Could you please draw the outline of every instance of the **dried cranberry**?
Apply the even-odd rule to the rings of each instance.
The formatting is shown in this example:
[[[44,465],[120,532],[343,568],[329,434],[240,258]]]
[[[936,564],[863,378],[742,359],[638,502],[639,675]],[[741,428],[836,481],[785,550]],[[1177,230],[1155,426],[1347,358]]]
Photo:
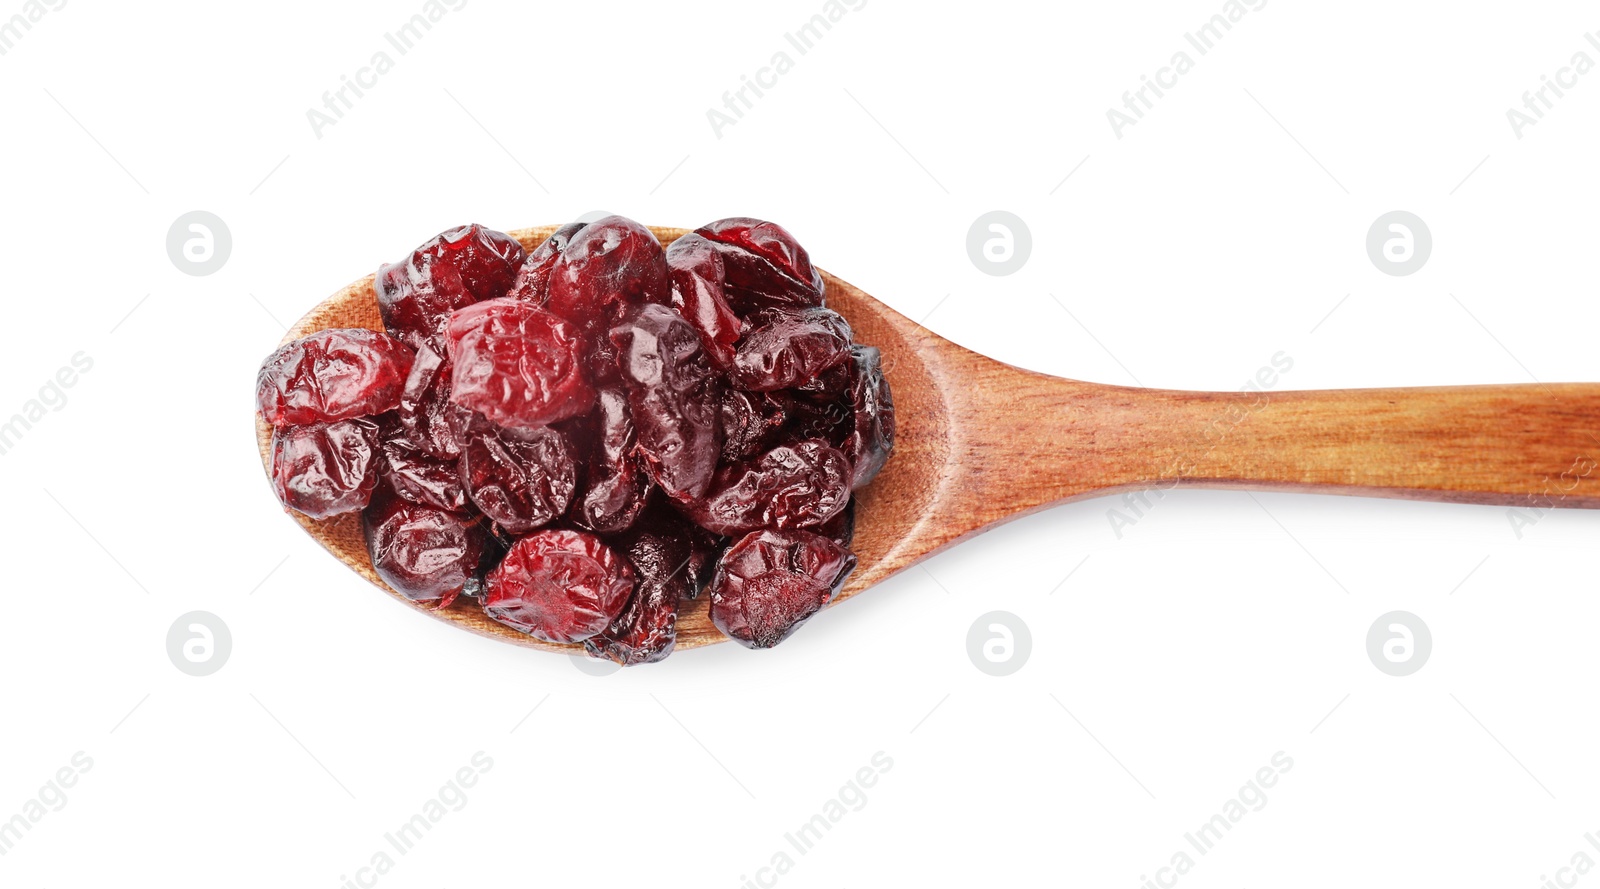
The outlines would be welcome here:
[[[637,433],[637,445],[651,478],[673,499],[685,500],[701,497],[707,490],[720,453],[719,388],[696,330],[669,306],[646,304],[633,311],[625,322],[610,333],[619,354],[619,369],[628,388],[629,400]]]
[[[726,373],[733,365],[736,344],[741,334],[742,322],[729,306],[724,290],[725,270],[721,247],[697,234],[688,234],[677,239],[665,250],[672,288],[672,304],[699,332],[708,355],[714,366]]]
[[[452,366],[447,360],[427,347],[417,350],[399,405],[398,418],[402,431],[411,443],[425,453],[441,460],[454,460],[460,453],[460,439],[456,433],[453,421],[461,409],[449,400]]]
[[[404,432],[397,421],[391,421],[380,428],[380,444],[382,459],[379,469],[379,478],[400,497],[409,501],[460,514],[471,511],[456,462],[436,458],[417,446]]]
[[[794,387],[793,391],[812,399],[821,400],[845,400],[849,394],[851,375],[850,360],[844,360]]]
[[[823,289],[823,280],[820,273],[811,263],[808,253],[786,229],[776,223],[747,217],[729,217],[709,223],[697,229],[695,233],[719,243],[738,247],[766,260],[794,280],[808,285],[820,295]]]
[[[849,455],[849,437],[853,428],[854,415],[848,398],[818,398],[796,390],[773,394],[784,407],[785,420],[784,437],[789,440],[820,439]]]
[[[634,575],[627,562],[594,535],[570,530],[543,530],[518,541],[486,578],[485,613],[494,620],[550,643],[579,642],[606,629],[625,606],[634,586]]]
[[[376,497],[363,515],[363,527],[373,568],[387,584],[411,600],[439,608],[448,607],[466,587],[475,585],[490,537],[480,523],[434,507],[406,500],[385,489]]]
[[[578,514],[574,516],[574,523],[589,530],[609,533],[629,528],[647,503],[651,489],[649,478],[635,466],[630,466],[620,472],[591,478],[578,507]]]
[[[554,232],[529,254],[519,270],[510,295],[518,299],[530,302],[543,307],[549,299],[549,282],[552,271],[574,235],[585,227],[586,223],[574,222],[561,227]]]
[[[405,345],[384,333],[363,329],[325,329],[280,347],[261,365],[257,382],[257,402],[261,416],[274,426],[312,424],[379,414],[398,406],[414,356]]]
[[[851,329],[843,317],[825,307],[804,309],[765,309],[750,317],[751,329],[740,342],[730,376],[736,387],[752,391],[773,391],[798,386],[846,360],[851,342]]]
[[[748,648],[770,648],[787,638],[792,632],[830,601],[856,564],[856,558],[833,540],[807,531],[758,530],[745,536],[723,554],[710,586],[712,622],[721,632]]]
[[[528,432],[478,435],[464,447],[460,462],[460,477],[472,502],[499,527],[514,535],[525,534],[550,522],[565,513],[575,490],[575,468],[572,454],[562,435],[554,429],[545,428]]]
[[[680,518],[678,527],[654,527],[627,535],[619,546],[632,568],[636,579],[635,590],[626,607],[605,631],[587,640],[585,646],[590,656],[608,658],[625,666],[659,661],[671,653],[675,642],[675,624],[679,600],[693,598],[695,581],[691,569],[691,544]]]
[[[527,254],[520,242],[506,234],[473,224],[448,230],[420,246],[406,260],[382,266],[375,277],[375,288],[382,317],[388,331],[417,349],[425,345],[443,354],[443,333],[451,312],[482,301],[506,296]]]
[[[650,489],[650,480],[640,465],[635,447],[635,433],[625,393],[619,389],[602,389],[598,395],[598,407],[590,421],[574,431],[582,448],[590,454],[582,492],[574,509],[573,521],[588,530],[606,533],[619,532],[631,526],[645,507]]]
[[[851,456],[854,467],[853,488],[859,488],[869,483],[885,465],[894,448],[896,431],[894,406],[889,385],[882,371],[879,350],[873,347],[856,345],[851,347],[850,397],[852,406],[852,428],[849,436],[847,453]]]
[[[760,308],[773,306],[800,307],[822,306],[824,299],[824,283],[819,271],[812,266],[807,253],[789,232],[776,224],[748,218],[736,217],[716,221],[698,229],[695,233],[718,245],[725,268],[725,291],[731,307],[742,316]]]
[[[525,430],[513,429],[491,422],[481,414],[450,401],[447,408],[443,413],[447,427],[454,438],[460,444],[458,448],[464,448],[466,442],[479,435],[496,435],[504,433],[517,434]],[[449,382],[447,378],[445,388],[447,400],[450,389]],[[447,361],[446,368],[451,367]]]
[[[670,291],[663,248],[650,229],[622,216],[607,216],[584,227],[573,235],[550,272],[548,309],[590,333],[598,341],[610,327],[619,321],[628,307],[644,303],[669,303]]]
[[[852,497],[845,509],[833,518],[813,529],[815,533],[819,534],[832,540],[847,550],[851,548],[855,530],[856,500]]]
[[[728,537],[719,535],[691,522],[686,521],[691,547],[691,551],[688,569],[694,581],[689,592],[690,598],[695,598],[709,583],[717,563],[730,542]]]
[[[354,419],[314,425],[277,427],[273,432],[271,476],[275,492],[283,504],[314,519],[324,519],[366,507],[376,483],[379,456],[377,423],[367,419]]]
[[[787,529],[822,525],[843,510],[850,497],[851,465],[841,452],[818,439],[777,446],[753,462],[728,465],[718,470],[706,498],[682,504],[680,508],[699,525],[718,534],[737,536],[761,528]]]
[[[480,413],[490,421],[508,428],[532,429],[585,412],[594,405],[594,394],[582,370],[583,342],[575,330],[558,316],[510,298],[479,303],[454,313],[448,325],[448,356],[453,365],[450,399],[459,406]]]
[[[645,537],[673,541],[674,568],[680,568],[688,583],[679,589],[680,597],[688,599],[696,598],[709,580],[717,560],[728,545],[728,538],[700,527],[662,500],[653,500],[633,528],[616,538],[627,544]]]
[[[720,403],[720,421],[723,433],[722,457],[727,463],[752,458],[767,450],[774,444],[787,418],[783,403],[768,393],[753,393],[730,388],[723,391]]]
[[[583,641],[590,657],[608,659],[624,666],[630,666],[657,662],[671,654],[675,646],[678,595],[673,585],[641,582],[619,616],[602,632]]]

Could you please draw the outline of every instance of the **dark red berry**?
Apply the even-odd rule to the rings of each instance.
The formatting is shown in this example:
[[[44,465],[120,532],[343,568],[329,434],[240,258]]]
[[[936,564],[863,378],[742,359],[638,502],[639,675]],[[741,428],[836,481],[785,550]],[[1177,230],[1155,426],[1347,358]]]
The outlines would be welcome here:
[[[470,501],[500,528],[511,535],[523,535],[549,523],[566,512],[576,487],[574,459],[564,437],[554,429],[544,428],[526,432],[477,435],[469,441],[460,458],[460,477]]]
[[[716,565],[722,554],[728,547],[730,541],[728,537],[717,534],[685,520],[691,544],[689,570],[694,581],[689,592],[690,598],[696,598],[709,583]]]
[[[278,348],[261,366],[257,382],[258,410],[268,423],[276,426],[313,424],[380,414],[398,407],[413,359],[412,351],[402,343],[381,332],[356,328],[322,330]]]
[[[610,333],[618,352],[618,366],[627,388],[639,449],[651,478],[673,499],[686,500],[704,496],[720,455],[719,384],[705,355],[698,332],[669,306],[646,304],[635,309],[625,321]]]
[[[692,598],[695,579],[692,574],[690,541],[683,527],[653,527],[626,535],[617,545],[632,567],[635,577],[635,590],[626,607],[606,630],[584,642],[590,656],[610,659],[625,666],[659,661],[671,653],[675,642],[675,622],[680,599]]]
[[[884,466],[894,449],[896,429],[895,412],[889,384],[882,371],[879,351],[874,347],[855,345],[851,347],[850,397],[852,408],[852,423],[847,452],[854,465],[853,488],[859,488],[869,483]]]
[[[681,597],[691,599],[697,597],[709,580],[718,559],[729,543],[729,539],[700,527],[662,500],[656,500],[649,506],[633,528],[617,538],[626,542],[646,537],[674,541],[674,566],[681,566],[689,584],[679,589]]]
[[[399,405],[398,418],[402,430],[411,443],[429,455],[442,460],[452,460],[460,455],[460,439],[456,432],[457,415],[464,410],[450,401],[452,364],[426,346],[418,350]]]
[[[651,488],[651,481],[641,466],[635,445],[636,439],[626,393],[619,389],[602,389],[598,394],[598,407],[588,422],[578,425],[573,431],[580,448],[589,455],[580,494],[571,519],[585,529],[603,533],[619,532],[631,526],[644,508]]]
[[[647,503],[652,488],[648,476],[635,466],[630,466],[614,474],[597,474],[592,476],[573,518],[574,524],[589,530],[607,533],[623,530],[630,527]]]
[[[387,490],[382,490],[363,515],[363,527],[372,564],[379,576],[390,586],[411,600],[438,608],[448,607],[466,587],[476,585],[489,537],[480,522],[463,518],[456,514],[404,499]]]
[[[749,318],[750,329],[739,344],[730,377],[736,387],[751,391],[773,391],[799,386],[847,360],[852,333],[848,323],[836,313],[826,308],[803,309],[764,309]]]
[[[448,327],[448,356],[453,365],[451,401],[501,426],[513,429],[533,429],[588,411],[594,404],[594,393],[583,373],[584,343],[574,328],[557,316],[529,304],[509,298],[478,303],[453,314]]]
[[[380,267],[375,279],[375,288],[386,329],[415,348],[426,345],[442,355],[444,329],[452,312],[481,301],[506,297],[527,253],[518,241],[505,234],[473,224],[448,230],[420,246],[407,259]]]
[[[695,233],[718,245],[725,267],[725,292],[732,309],[743,316],[760,308],[777,306],[803,308],[822,305],[824,301],[824,283],[819,271],[812,266],[807,253],[789,232],[776,224],[748,218],[736,217],[716,221],[698,229]]]
[[[654,583],[640,583],[620,615],[601,633],[584,640],[585,649],[591,657],[607,659],[624,666],[630,666],[657,662],[671,654],[675,646],[678,595],[673,586]]]
[[[849,455],[849,437],[853,428],[854,414],[848,397],[818,398],[798,390],[772,393],[784,407],[785,423],[783,436],[786,440],[819,439]]]
[[[762,528],[790,529],[821,525],[843,510],[850,497],[851,466],[845,455],[821,440],[806,440],[773,448],[755,461],[729,465],[718,470],[706,498],[682,504],[680,508],[701,527],[726,536],[737,536]]]
[[[848,401],[851,373],[850,360],[846,359],[819,373],[815,376],[795,386],[793,391],[814,400]]]
[[[594,535],[570,530],[539,531],[514,543],[499,565],[487,574],[484,611],[491,618],[549,643],[579,642],[606,629],[621,612],[633,590],[635,576],[626,561]]]
[[[845,509],[833,518],[812,530],[817,533],[832,540],[845,549],[850,549],[852,544],[855,530],[856,500],[852,497]]]
[[[726,462],[735,462],[752,458],[766,451],[775,444],[787,418],[783,403],[769,393],[749,392],[731,388],[724,390],[720,403],[720,421],[723,433],[722,459]]]
[[[711,363],[723,373],[733,366],[736,344],[741,334],[743,323],[728,304],[724,289],[726,273],[720,246],[697,234],[690,233],[677,239],[667,248],[666,256],[672,288],[672,305],[698,330]]]
[[[820,273],[811,263],[808,253],[786,229],[775,223],[747,217],[729,217],[709,223],[697,229],[695,233],[718,243],[737,247],[766,260],[789,277],[808,286],[820,295],[823,289],[823,280]]]
[[[671,297],[664,252],[655,235],[639,223],[621,216],[607,216],[590,224],[573,234],[550,273],[548,309],[575,324],[599,340],[611,326],[618,322],[629,307],[645,303],[668,303]]]
[[[404,432],[397,421],[391,420],[380,427],[380,444],[382,459],[379,469],[379,478],[402,499],[463,515],[472,511],[462,483],[456,461],[436,458],[417,446]]]
[[[367,505],[376,484],[379,459],[378,425],[370,419],[355,419],[315,425],[278,427],[273,432],[271,477],[275,492],[284,505],[315,519],[322,519],[361,509]]]
[[[720,561],[710,586],[712,622],[721,632],[748,648],[770,648],[783,640],[830,601],[856,564],[856,558],[833,540],[807,531],[762,530],[749,533],[726,551]]]
[[[549,298],[549,282],[552,271],[574,235],[585,227],[586,223],[574,222],[561,227],[554,232],[529,254],[519,270],[510,295],[538,306],[544,306]]]

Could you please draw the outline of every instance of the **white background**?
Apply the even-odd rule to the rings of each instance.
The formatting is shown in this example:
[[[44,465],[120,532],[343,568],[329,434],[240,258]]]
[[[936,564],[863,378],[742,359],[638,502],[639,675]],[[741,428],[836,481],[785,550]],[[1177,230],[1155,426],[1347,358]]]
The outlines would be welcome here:
[[[1142,885],[1279,750],[1294,767],[1177,885],[1541,885],[1600,831],[1595,727],[1596,514],[1554,511],[1514,534],[1506,509],[1304,496],[1181,491],[1115,535],[1103,500],[1058,507],[963,545],[823,616],[771,653],[721,646],[599,678],[560,658],[474,637],[400,607],[340,567],[282,515],[263,481],[250,426],[254,370],[292,320],[332,291],[447,227],[474,220],[499,229],[565,221],[599,208],[670,226],[752,214],[788,225],[822,265],[958,343],[1019,366],[1100,382],[1234,390],[1282,350],[1294,359],[1279,388],[1593,380],[1599,72],[1588,75],[1518,140],[1505,111],[1569,61],[1600,21],[1585,5],[1265,4],[1201,58],[1182,39],[1223,4],[866,3],[802,57],[784,41],[822,2],[537,4],[474,0],[447,15],[320,139],[305,116],[422,3],[120,4],[70,0],[0,56],[5,323],[0,418],[11,416],[81,350],[94,366],[0,463],[7,606],[0,624],[0,820],[17,813],[80,750],[94,766],[0,861],[3,886],[112,886],[137,873],[170,887],[342,885],[479,750],[494,766],[378,886],[505,885]],[[1363,247],[1372,220],[1395,208],[1418,213],[1434,234],[1432,259],[1409,278],[1379,274]],[[178,614],[213,611],[232,627],[232,657],[216,675],[194,679],[169,663],[164,637]],[[966,655],[967,628],[989,610],[1012,611],[1032,629],[1031,658],[1011,677],[983,675]],[[1432,658],[1412,677],[1383,675],[1364,652],[1368,625],[1400,608],[1432,627]],[[1016,275],[982,275],[964,249],[972,220],[1000,208],[1027,221],[1035,251]],[[226,220],[234,251],[216,275],[186,276],[165,253],[167,227],[196,208]],[[807,855],[784,842],[881,750],[893,766]],[[1119,140],[1105,112],[1183,48],[1195,67]],[[795,66],[719,139],[705,113],[783,48]],[[793,869],[760,872],[783,850]]]

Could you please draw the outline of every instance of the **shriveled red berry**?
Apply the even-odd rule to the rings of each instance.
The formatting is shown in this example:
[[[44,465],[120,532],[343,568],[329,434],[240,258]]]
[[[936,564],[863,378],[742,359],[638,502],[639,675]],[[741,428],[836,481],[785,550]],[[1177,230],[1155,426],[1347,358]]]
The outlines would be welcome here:
[[[585,227],[587,223],[575,222],[561,227],[554,232],[529,254],[519,270],[509,295],[521,300],[543,307],[549,299],[549,282],[552,271],[574,235]]]
[[[452,460],[460,455],[460,439],[456,432],[456,415],[463,410],[449,400],[452,366],[447,360],[427,347],[417,350],[399,405],[398,419],[403,432],[410,442],[425,453],[440,460]]]
[[[825,523],[845,508],[850,496],[851,467],[845,455],[821,440],[806,440],[773,448],[755,461],[729,465],[718,470],[706,498],[681,504],[679,508],[702,527],[724,536],[738,536],[760,528],[789,529],[811,527]]]
[[[620,389],[602,389],[598,394],[598,406],[592,417],[573,431],[579,447],[588,454],[585,476],[571,517],[573,522],[588,530],[604,533],[620,532],[631,526],[644,509],[651,487],[650,480],[641,466],[635,445],[636,437],[625,392]]]
[[[639,449],[651,478],[673,499],[686,500],[705,495],[720,454],[719,384],[709,364],[697,331],[669,306],[646,304],[635,309],[610,335],[618,351],[618,366],[627,389]]]
[[[844,318],[831,310],[821,307],[804,309],[764,309],[749,318],[751,328],[740,342],[730,376],[735,387],[753,391],[772,391],[799,386],[847,360],[852,332]]]
[[[664,506],[647,514],[641,522],[641,527],[660,536],[686,541],[688,553],[685,571],[690,583],[679,592],[684,598],[695,599],[709,582],[718,560],[729,544],[729,539],[703,528],[689,520],[676,510]]]
[[[425,345],[443,354],[443,333],[451,313],[474,303],[506,296],[527,254],[517,239],[473,223],[446,231],[420,246],[405,260],[380,267],[374,282],[380,309],[387,330],[415,348]]]
[[[275,426],[314,424],[379,414],[397,408],[414,358],[410,349],[394,338],[380,332],[356,328],[323,330],[282,346],[264,361],[257,378],[257,406],[264,420]]]
[[[575,329],[556,315],[515,299],[509,298],[478,303],[455,313],[448,324],[448,356],[453,365],[450,401],[508,429],[533,429],[586,412],[594,405],[594,393],[583,372],[584,342]]]
[[[696,598],[709,581],[718,559],[729,543],[728,538],[702,528],[663,501],[655,500],[647,508],[634,527],[618,538],[626,542],[646,537],[673,541],[674,568],[680,568],[689,582],[686,586],[679,589],[680,597],[690,599]]]
[[[672,290],[672,304],[698,331],[712,364],[723,373],[733,366],[736,344],[741,334],[743,323],[728,304],[724,288],[726,274],[721,246],[699,235],[691,233],[676,240],[665,250]]]
[[[271,479],[278,498],[285,506],[315,519],[322,519],[361,509],[367,505],[376,484],[379,459],[378,425],[370,419],[353,419],[318,425],[278,427],[274,430],[272,444]]]
[[[723,433],[722,459],[726,462],[735,462],[752,458],[767,450],[775,444],[787,418],[783,403],[768,393],[750,392],[730,388],[724,390],[720,403],[720,420]]]
[[[625,560],[593,534],[568,530],[548,530],[535,533],[516,542],[487,577],[483,611],[492,619],[552,644],[579,642],[606,629],[623,609],[634,587],[634,573]]]
[[[631,307],[643,303],[669,303],[670,293],[665,256],[660,242],[649,229],[628,218],[614,215],[602,218],[574,233],[550,273],[548,309],[592,334],[598,340]]]
[[[725,267],[725,291],[732,308],[742,316],[762,307],[780,306],[793,307],[821,306],[824,301],[824,283],[819,271],[812,266],[808,255],[790,233],[777,224],[749,218],[737,217],[715,221],[697,229],[695,233],[718,245]]]
[[[794,392],[815,400],[848,400],[851,373],[850,362],[848,358],[794,387]]]
[[[543,428],[526,432],[478,435],[469,441],[460,458],[460,477],[473,504],[505,532],[515,535],[525,534],[549,523],[566,512],[576,488],[574,459],[564,437],[554,429]]]
[[[879,350],[868,346],[853,345],[851,349],[850,397],[852,409],[852,421],[847,453],[851,457],[854,468],[852,487],[859,488],[869,483],[885,465],[894,450],[896,430],[895,410],[889,384],[882,371]]]
[[[621,614],[603,631],[584,642],[590,656],[609,659],[625,666],[656,662],[670,655],[675,643],[675,625],[679,600],[692,598],[695,579],[692,575],[690,541],[683,528],[673,527],[660,528],[652,527],[625,535],[618,545],[635,574],[635,590]]]
[[[690,598],[696,598],[709,583],[717,563],[730,542],[728,537],[714,533],[686,520],[691,546],[689,570],[694,580],[689,593]]]
[[[787,229],[773,222],[746,217],[728,217],[697,228],[696,233],[718,243],[737,247],[766,260],[785,274],[797,281],[808,285],[819,294],[823,291],[823,280],[819,271],[814,268],[807,252]]]
[[[620,615],[602,632],[583,641],[590,657],[612,660],[623,667],[658,662],[671,654],[675,646],[678,599],[674,586],[654,583],[640,583]]]
[[[379,467],[379,479],[403,499],[459,514],[473,511],[462,483],[456,461],[436,458],[417,446],[404,432],[397,421],[391,419],[380,426],[380,447],[382,458]]]
[[[783,640],[830,601],[856,564],[856,558],[831,539],[803,530],[762,530],[749,533],[726,551],[720,561],[710,586],[712,622],[721,632],[748,648],[770,648]]]
[[[852,497],[845,509],[833,518],[813,529],[814,532],[832,540],[848,551],[852,546],[855,529],[856,505],[856,500]]]
[[[399,497],[385,488],[376,497],[363,515],[363,529],[374,571],[391,587],[413,601],[439,608],[448,607],[466,587],[476,585],[490,536],[478,521]]]
[[[849,455],[849,438],[853,425],[853,411],[847,395],[838,397],[816,397],[798,390],[772,393],[783,406],[785,421],[783,436],[784,440],[819,439]]]

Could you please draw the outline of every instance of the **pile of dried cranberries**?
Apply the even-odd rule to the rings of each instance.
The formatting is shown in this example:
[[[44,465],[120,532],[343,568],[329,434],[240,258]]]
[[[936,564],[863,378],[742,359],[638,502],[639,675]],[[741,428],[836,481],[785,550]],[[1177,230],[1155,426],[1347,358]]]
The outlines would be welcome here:
[[[514,237],[474,225],[448,230],[376,274],[376,290],[386,331],[329,328],[288,344],[266,359],[258,376],[258,408],[274,429],[270,475],[281,503],[317,520],[360,510],[372,565],[389,586],[417,602],[444,609],[465,594],[494,620],[548,642],[584,644],[589,654],[627,665],[658,661],[673,651],[679,603],[707,592],[714,625],[747,648],[775,646],[827,603],[854,567],[852,492],[875,477],[894,448],[894,409],[876,348],[853,344],[850,324],[825,306],[823,280],[793,236],[776,224],[745,218],[721,219],[680,238],[665,251],[650,230],[622,216],[563,226],[530,253]]]

